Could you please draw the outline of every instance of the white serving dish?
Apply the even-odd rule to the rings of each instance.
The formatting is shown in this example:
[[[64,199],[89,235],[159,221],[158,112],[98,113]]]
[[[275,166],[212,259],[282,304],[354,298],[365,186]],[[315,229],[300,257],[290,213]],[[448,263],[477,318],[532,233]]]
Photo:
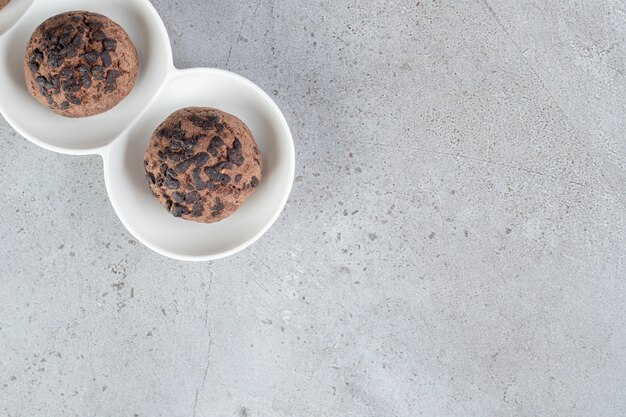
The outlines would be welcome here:
[[[60,1],[39,0],[13,0],[0,14],[0,112],[18,133],[39,146],[57,152],[74,155],[98,154],[103,158],[106,187],[113,207],[124,225],[139,241],[160,254],[181,260],[194,261],[214,260],[236,253],[253,243],[267,231],[278,217],[286,202],[292,186],[295,167],[295,152],[289,127],[279,108],[265,92],[245,78],[223,70],[204,68],[181,70],[174,68],[169,38],[162,20],[148,0],[69,0]],[[242,207],[229,218],[215,224],[201,224],[172,217],[151,194],[144,178],[143,155],[152,132],[172,111],[189,106],[205,106],[218,108],[241,118],[252,131],[264,159],[264,177],[260,185]],[[28,94],[23,75],[23,55],[30,35],[41,22],[54,15],[71,10],[86,10],[103,14],[114,20],[126,30],[137,48],[141,64],[137,83],[128,97],[110,111],[96,116],[78,119],[64,118],[43,107]]]

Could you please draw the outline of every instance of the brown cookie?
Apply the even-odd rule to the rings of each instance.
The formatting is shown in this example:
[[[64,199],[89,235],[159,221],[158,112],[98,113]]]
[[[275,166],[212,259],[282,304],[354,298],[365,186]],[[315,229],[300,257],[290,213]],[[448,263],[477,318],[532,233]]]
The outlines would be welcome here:
[[[82,11],[75,11],[57,15],[43,22],[32,35],[26,50],[24,62],[24,72],[28,90],[35,99],[58,114],[68,117],[85,117],[102,113],[112,108],[131,92],[136,80],[139,63],[136,49],[125,31],[113,21],[103,15]]]
[[[0,0],[0,10],[6,6],[10,1],[11,0]]]
[[[211,108],[185,108],[170,115],[154,132],[147,147],[144,163],[147,180],[154,194],[165,208],[174,216],[203,223],[212,223],[224,219],[236,211],[259,184],[262,178],[262,158],[251,132],[241,120],[230,114]]]

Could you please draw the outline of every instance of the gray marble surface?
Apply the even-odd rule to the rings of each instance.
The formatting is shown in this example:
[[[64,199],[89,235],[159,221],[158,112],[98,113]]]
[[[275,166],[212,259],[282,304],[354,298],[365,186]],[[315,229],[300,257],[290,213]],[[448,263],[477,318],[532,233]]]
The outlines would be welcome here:
[[[41,150],[17,135],[0,119],[0,374],[0,416],[257,417],[573,416],[618,417],[626,416],[626,4],[620,0],[335,1],[275,0],[243,1],[154,1],[171,35],[177,67],[222,67],[249,77],[272,95],[290,122],[297,151],[297,176],[288,206],[274,227],[256,245],[233,257],[213,263],[189,264],[166,259],[141,246],[126,232],[108,203],[98,157],[68,157]]]

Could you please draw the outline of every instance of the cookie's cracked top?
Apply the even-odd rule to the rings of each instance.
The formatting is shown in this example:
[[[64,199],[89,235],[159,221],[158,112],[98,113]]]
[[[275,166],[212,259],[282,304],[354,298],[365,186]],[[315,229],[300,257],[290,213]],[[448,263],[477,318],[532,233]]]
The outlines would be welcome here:
[[[262,158],[256,143],[250,131],[242,121],[233,115],[211,108],[184,108],[170,115],[156,130],[150,140],[146,151],[144,163],[147,181],[154,195],[172,215],[199,222],[210,223],[224,219],[233,213],[240,207],[262,180]]]
[[[24,72],[27,86],[31,95],[42,104],[58,114],[68,117],[87,117],[104,112],[112,108],[131,92],[136,80],[139,64],[137,52],[124,29],[107,17],[99,14],[83,11],[75,11],[57,15],[43,22],[32,35],[27,47],[24,60]]]

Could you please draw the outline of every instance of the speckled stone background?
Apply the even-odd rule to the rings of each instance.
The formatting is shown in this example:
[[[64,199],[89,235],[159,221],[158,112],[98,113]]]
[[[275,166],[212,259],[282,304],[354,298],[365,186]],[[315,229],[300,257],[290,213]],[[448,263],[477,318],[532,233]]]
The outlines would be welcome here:
[[[16,135],[4,120],[0,121],[0,342],[0,416],[257,417],[574,416],[623,417],[626,412],[626,7],[621,0],[331,1],[323,0],[154,1],[172,37],[175,61],[178,67],[207,66],[226,68],[249,77],[272,95],[290,121],[297,152],[297,176],[290,201],[276,225],[253,248],[216,263],[188,264],[163,258],[141,246],[126,232],[108,203],[98,157],[65,157],[38,148]]]

